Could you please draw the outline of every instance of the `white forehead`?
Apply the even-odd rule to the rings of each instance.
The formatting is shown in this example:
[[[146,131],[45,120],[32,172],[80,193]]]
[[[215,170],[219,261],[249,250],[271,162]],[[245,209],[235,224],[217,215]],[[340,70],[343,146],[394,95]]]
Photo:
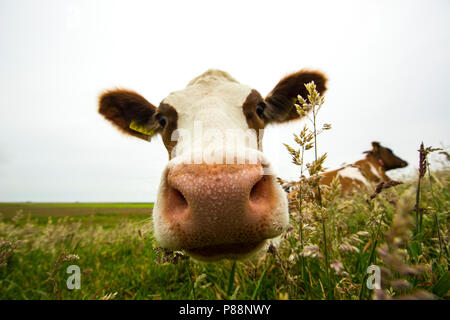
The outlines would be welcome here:
[[[241,84],[231,77],[228,73],[218,70],[209,70],[201,75],[190,81],[185,89],[171,93],[163,102],[172,106],[178,112],[178,128],[189,128],[193,125],[194,121],[202,121],[206,126],[218,129],[237,128],[246,128],[247,125],[242,106],[252,89],[245,85]]]

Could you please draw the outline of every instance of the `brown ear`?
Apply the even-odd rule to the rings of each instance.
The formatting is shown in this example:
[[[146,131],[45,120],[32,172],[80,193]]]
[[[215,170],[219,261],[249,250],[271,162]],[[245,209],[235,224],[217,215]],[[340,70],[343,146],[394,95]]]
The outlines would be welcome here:
[[[372,151],[376,153],[378,153],[380,147],[380,143],[375,141],[374,141],[371,143],[373,148]]]
[[[99,103],[99,113],[102,115],[122,132],[126,133],[145,140],[150,140],[148,135],[141,133],[130,128],[131,122],[138,123],[144,127],[149,128],[153,127],[155,121],[153,116],[157,108],[140,95],[132,91],[121,89],[117,89],[108,91],[107,91],[100,96]]]
[[[266,98],[266,107],[264,113],[265,117],[270,121],[281,122],[292,120],[300,117],[294,105],[297,99],[297,95],[301,95],[306,100],[308,93],[304,85],[314,80],[317,91],[322,95],[325,93],[326,89],[327,78],[320,71],[304,70],[299,71],[288,75],[279,81],[279,82]]]

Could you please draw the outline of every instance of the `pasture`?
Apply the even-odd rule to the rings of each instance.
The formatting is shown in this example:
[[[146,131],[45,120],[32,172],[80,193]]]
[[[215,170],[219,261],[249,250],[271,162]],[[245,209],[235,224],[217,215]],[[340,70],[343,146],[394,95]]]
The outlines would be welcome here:
[[[450,1],[292,1],[281,3],[232,1],[216,5],[211,2],[95,1],[41,1],[2,1],[0,101],[0,300],[432,300],[449,300],[450,154],[447,140],[450,96],[445,94],[450,72]],[[239,260],[258,252],[249,260]]]
[[[423,214],[420,232],[415,231],[414,212],[416,176],[400,185],[383,190],[372,199],[369,192],[358,192],[346,198],[339,197],[335,185],[324,192],[320,217],[313,203],[305,202],[303,218],[291,213],[291,228],[284,234],[280,247],[271,248],[265,257],[249,262],[206,264],[192,261],[179,252],[172,253],[158,249],[151,230],[151,204],[66,204],[4,203],[0,205],[0,299],[373,299],[375,293],[365,285],[368,276],[367,267],[372,264],[382,267],[382,290],[378,291],[376,298],[427,298],[448,299],[450,283],[448,268],[448,219],[450,191],[448,186],[450,171],[446,169],[435,173],[422,181],[420,205]],[[68,265],[78,265],[81,271],[81,289],[69,290],[65,283],[70,275],[66,273]],[[405,246],[396,246],[403,238]]]

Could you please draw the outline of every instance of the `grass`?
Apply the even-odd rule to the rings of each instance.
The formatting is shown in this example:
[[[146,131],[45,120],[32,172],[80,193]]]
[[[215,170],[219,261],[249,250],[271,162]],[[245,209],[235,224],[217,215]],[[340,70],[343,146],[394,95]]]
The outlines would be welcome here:
[[[47,208],[51,207],[52,208],[114,208],[153,208],[153,203],[92,203],[66,203],[62,202],[58,203],[32,202],[0,203],[0,207],[12,207],[35,208],[43,208],[41,207]]]
[[[113,214],[126,215],[137,215],[150,216],[153,208],[153,203],[133,203],[129,204],[125,203],[38,203],[25,202],[21,203],[0,203],[0,212],[4,218],[12,218],[17,212],[21,212],[25,215],[30,215],[36,217],[47,217],[84,216],[96,216],[100,214],[105,215]]]
[[[89,216],[59,217],[34,217],[20,212],[13,217],[0,219],[0,264],[3,255],[4,265],[0,267],[0,299],[98,299],[103,298],[128,299],[293,299],[371,299],[374,293],[362,285],[367,278],[366,267],[373,264],[392,269],[377,249],[388,243],[385,234],[389,232],[397,211],[395,203],[410,193],[416,183],[415,178],[411,181],[384,191],[370,201],[368,192],[361,192],[347,198],[333,196],[333,189],[324,193],[323,198],[328,215],[327,223],[328,251],[330,259],[329,274],[326,273],[323,250],[322,222],[305,214],[303,225],[304,246],[300,249],[299,232],[299,222],[292,216],[292,229],[283,235],[284,239],[279,247],[258,261],[244,263],[239,261],[233,269],[233,262],[227,261],[217,264],[196,263],[186,259],[166,260],[160,264],[161,253],[153,248],[158,247],[152,235],[150,218],[140,215],[100,214]],[[421,198],[421,207],[427,210],[423,213],[421,234],[409,240],[402,258],[406,266],[413,266],[419,264],[425,267],[422,273],[402,275],[394,270],[411,284],[410,291],[425,290],[438,298],[448,299],[450,282],[448,270],[448,258],[440,249],[435,219],[439,219],[442,237],[448,244],[448,219],[450,191],[448,187],[450,171],[434,172],[432,184],[427,180],[422,181]],[[67,275],[66,270],[70,264],[77,264],[81,270],[81,290],[68,290],[66,286]],[[55,261],[69,254],[77,255],[80,260],[63,262],[55,271]],[[393,298],[405,293],[390,286],[386,291]],[[304,203],[304,212],[313,212],[307,209],[312,203]],[[17,246],[8,254],[4,255],[12,246]],[[48,278],[54,274],[54,283]]]

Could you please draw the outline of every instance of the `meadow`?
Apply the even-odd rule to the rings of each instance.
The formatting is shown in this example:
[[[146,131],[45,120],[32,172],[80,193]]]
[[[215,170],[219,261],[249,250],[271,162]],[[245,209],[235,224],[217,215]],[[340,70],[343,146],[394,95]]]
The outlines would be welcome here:
[[[291,229],[284,234],[280,247],[271,247],[267,255],[257,261],[232,263],[228,261],[216,264],[198,263],[189,259],[180,252],[167,252],[158,248],[151,231],[151,204],[98,204],[89,206],[77,204],[0,204],[0,212],[10,212],[0,219],[0,299],[361,299],[382,298],[427,298],[448,299],[450,284],[448,268],[448,255],[449,169],[432,174],[422,182],[420,203],[423,210],[421,231],[415,230],[415,208],[417,179],[412,178],[400,185],[383,190],[372,199],[369,192],[359,192],[344,198],[340,196],[336,186],[324,192],[324,206],[327,217],[318,217],[315,202],[306,202],[302,219],[295,213],[291,214]],[[369,290],[365,284],[368,277],[367,268],[370,264],[382,267],[382,290]],[[81,271],[81,289],[67,289],[67,266],[77,264]],[[42,215],[41,208],[66,210],[66,216]],[[131,213],[120,212],[122,208],[134,209]],[[18,209],[12,216],[10,208]],[[326,238],[323,233],[323,224],[326,228]]]
[[[305,112],[304,107],[311,106],[313,129],[305,128],[295,139],[299,149],[287,146],[295,164],[299,166],[300,187],[290,194],[290,227],[281,236],[282,240],[279,246],[269,246],[267,254],[257,259],[239,262],[201,263],[192,260],[182,252],[173,252],[159,248],[152,233],[151,204],[48,204],[18,203],[0,204],[0,299],[263,299],[449,299],[450,282],[448,248],[449,238],[450,169],[448,165],[449,154],[442,150],[423,146],[419,148],[416,176],[407,177],[400,183],[382,183],[368,190],[357,190],[349,196],[342,196],[338,178],[328,187],[319,187],[318,174],[324,170],[323,165],[327,155],[317,156],[317,134],[331,128],[328,124],[317,130],[316,115],[324,101],[312,90],[307,102],[299,97],[298,112]],[[79,289],[69,289],[67,285],[68,269],[72,265],[78,266],[81,272]],[[304,152],[315,149],[315,162],[304,164]],[[430,164],[429,157],[433,153],[442,155],[439,165]]]

